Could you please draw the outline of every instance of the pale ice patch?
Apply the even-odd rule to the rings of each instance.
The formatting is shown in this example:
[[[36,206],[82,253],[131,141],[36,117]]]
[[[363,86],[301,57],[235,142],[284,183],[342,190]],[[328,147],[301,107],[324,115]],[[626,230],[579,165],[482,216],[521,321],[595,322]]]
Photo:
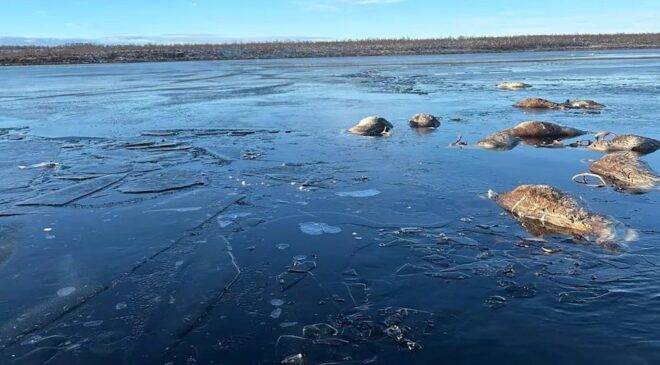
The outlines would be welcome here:
[[[381,192],[379,190],[373,189],[369,189],[365,190],[355,191],[342,192],[338,192],[334,194],[341,197],[347,197],[362,198],[375,196],[380,194]]]
[[[27,166],[23,165],[18,166],[19,169],[26,169],[47,168],[51,168],[55,169],[60,167],[60,163],[51,161],[47,161],[39,163]]]
[[[72,286],[68,286],[70,287],[65,287],[58,290],[57,291],[57,295],[60,297],[65,297],[70,295],[77,290],[76,289],[76,288]]]
[[[166,212],[174,212],[183,213],[188,212],[197,211],[202,209],[202,207],[182,207],[180,208],[171,208],[159,209],[149,210],[145,211],[145,213]]]
[[[101,325],[102,323],[103,325],[103,320],[93,320],[95,321],[90,321],[83,323],[83,326],[88,328],[92,327],[96,327]]]
[[[280,317],[282,313],[282,309],[278,307],[277,307],[270,313],[270,317],[274,319],[276,319]]]
[[[285,328],[293,327],[298,325],[298,322],[282,322],[281,324],[280,322],[280,327]]]
[[[220,228],[225,228],[232,224],[233,223],[239,218],[246,217],[252,214],[250,213],[238,213],[236,214],[224,215],[220,215],[217,219],[218,225],[219,223]]]
[[[311,235],[321,235],[325,233],[328,234],[333,234],[340,233],[342,230],[338,227],[329,225],[325,223],[309,222],[305,222],[299,224],[300,229],[303,233]]]

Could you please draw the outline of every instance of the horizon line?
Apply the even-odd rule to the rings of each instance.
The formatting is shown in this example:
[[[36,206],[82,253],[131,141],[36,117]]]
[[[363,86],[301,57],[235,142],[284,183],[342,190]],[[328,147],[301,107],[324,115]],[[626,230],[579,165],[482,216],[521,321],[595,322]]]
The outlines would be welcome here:
[[[411,41],[419,41],[459,39],[534,37],[582,36],[627,35],[658,35],[660,32],[616,32],[614,33],[551,33],[492,35],[450,35],[435,37],[417,37],[403,36],[397,37],[345,38],[338,38],[303,36],[269,37],[229,37],[206,34],[169,34],[157,36],[122,35],[93,38],[32,37],[28,36],[6,36],[0,35],[0,47],[55,47],[84,44],[100,46],[134,46],[157,45],[165,46],[186,45],[224,45],[247,44],[290,43],[322,43],[376,41],[400,41],[404,40]],[[191,38],[178,42],[167,38],[187,38]],[[13,42],[4,43],[9,40],[13,40]],[[39,45],[39,41],[45,42]],[[127,43],[122,43],[123,39]],[[204,40],[200,38],[209,38]]]

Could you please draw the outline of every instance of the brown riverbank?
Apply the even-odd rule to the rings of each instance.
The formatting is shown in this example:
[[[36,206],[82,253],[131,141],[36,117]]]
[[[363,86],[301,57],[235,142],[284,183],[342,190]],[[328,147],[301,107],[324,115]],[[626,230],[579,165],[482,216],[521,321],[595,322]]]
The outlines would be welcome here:
[[[426,39],[379,39],[369,40],[282,42],[216,44],[140,45],[118,45],[74,44],[59,46],[0,46],[0,65],[83,64],[178,61],[295,58],[400,55],[426,55],[439,54],[525,51],[628,49],[660,48],[660,33],[645,33],[641,34],[555,35],[542,35],[499,37],[469,37]]]

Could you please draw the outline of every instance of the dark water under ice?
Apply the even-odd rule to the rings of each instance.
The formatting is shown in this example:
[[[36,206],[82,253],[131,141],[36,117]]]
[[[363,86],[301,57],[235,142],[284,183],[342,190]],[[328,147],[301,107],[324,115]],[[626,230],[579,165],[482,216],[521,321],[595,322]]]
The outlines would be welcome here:
[[[0,68],[0,192],[0,364],[390,364],[660,364],[660,245],[657,192],[634,195],[576,185],[569,179],[601,154],[581,149],[552,149],[521,146],[507,152],[448,147],[460,134],[468,143],[528,119],[547,120],[587,130],[640,134],[660,139],[660,50],[433,56]],[[617,251],[555,235],[535,239],[484,195],[488,189],[507,191],[522,183],[548,183],[583,199],[590,209],[613,217],[639,233],[639,240],[623,244]],[[566,111],[527,113],[510,106],[525,97],[594,99],[608,106],[600,112]],[[344,130],[371,113],[387,117],[395,126],[392,137],[377,139],[348,135]],[[443,126],[429,134],[408,129],[407,118],[418,111],[441,115]],[[493,84],[508,80],[529,82],[534,88],[516,92],[496,90]],[[643,157],[656,171],[660,170],[660,152]]]

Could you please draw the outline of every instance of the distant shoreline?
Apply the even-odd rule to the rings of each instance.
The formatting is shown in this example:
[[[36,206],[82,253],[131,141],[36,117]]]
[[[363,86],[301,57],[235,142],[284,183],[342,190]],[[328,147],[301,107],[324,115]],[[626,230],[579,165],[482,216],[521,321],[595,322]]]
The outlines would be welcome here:
[[[609,50],[618,49],[660,49],[660,33],[644,33],[640,34],[555,35],[543,35],[500,37],[469,37],[426,39],[387,39],[309,42],[278,42],[215,44],[137,45],[115,45],[75,44],[60,46],[0,46],[0,66],[131,63],[150,62],[237,60],[346,57],[373,56],[425,55],[520,52]]]

